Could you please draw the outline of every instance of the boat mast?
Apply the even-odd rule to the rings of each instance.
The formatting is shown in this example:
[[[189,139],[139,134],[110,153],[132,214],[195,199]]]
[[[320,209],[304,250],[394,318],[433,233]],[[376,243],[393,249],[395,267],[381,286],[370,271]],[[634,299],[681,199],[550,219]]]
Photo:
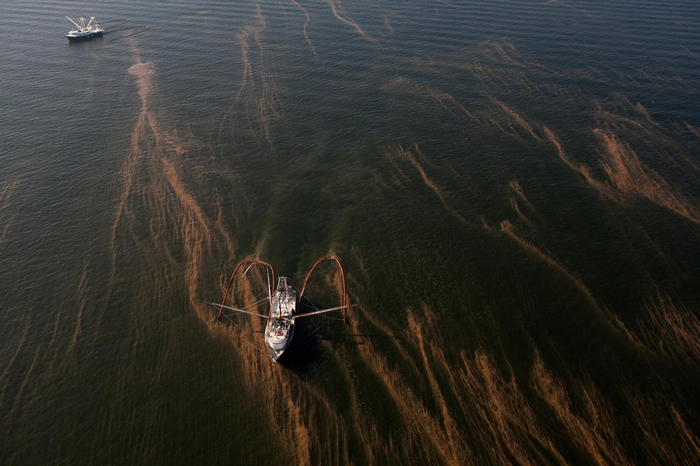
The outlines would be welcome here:
[[[86,29],[89,29],[91,24],[95,17],[93,16],[91,16],[90,20],[86,27]]]

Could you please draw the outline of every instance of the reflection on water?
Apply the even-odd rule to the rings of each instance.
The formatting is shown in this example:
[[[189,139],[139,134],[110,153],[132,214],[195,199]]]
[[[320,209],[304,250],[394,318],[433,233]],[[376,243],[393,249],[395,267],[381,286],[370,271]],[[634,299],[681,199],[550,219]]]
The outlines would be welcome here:
[[[404,4],[293,1],[230,5],[173,3],[168,11],[126,1],[104,8],[103,18],[140,17],[154,26],[145,33],[112,43],[58,44],[55,37],[7,42],[18,64],[31,57],[37,71],[31,79],[0,63],[10,97],[2,110],[0,196],[0,307],[5,324],[0,332],[0,457],[3,463],[88,462],[178,463],[291,461],[300,464],[657,463],[692,464],[700,455],[697,392],[700,358],[699,293],[694,276],[700,262],[699,108],[692,96],[700,80],[698,39],[687,21],[698,8],[684,0],[662,8],[655,5],[584,5],[580,2],[408,2]],[[243,258],[263,258],[298,286],[318,257],[337,255],[346,271],[350,304],[347,323],[325,315],[305,321],[281,364],[272,365],[264,349],[262,320],[239,315],[220,320],[206,302],[220,300],[234,265]],[[265,313],[266,277],[262,268],[252,268],[233,283],[227,303]],[[317,305],[332,307],[343,300],[343,277],[334,264],[320,264],[304,295]],[[30,3],[11,6],[7,34],[15,34],[40,17],[50,25],[66,4],[44,9]]]

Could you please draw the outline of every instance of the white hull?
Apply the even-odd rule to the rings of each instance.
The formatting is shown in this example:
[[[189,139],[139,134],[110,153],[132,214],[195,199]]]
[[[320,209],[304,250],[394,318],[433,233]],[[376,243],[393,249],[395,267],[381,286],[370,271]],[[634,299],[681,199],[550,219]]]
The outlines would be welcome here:
[[[286,350],[289,346],[294,335],[295,323],[293,318],[296,312],[297,301],[296,300],[296,292],[291,289],[288,285],[285,277],[280,277],[276,291],[272,297],[269,318],[265,330],[265,343],[271,356],[276,361]]]

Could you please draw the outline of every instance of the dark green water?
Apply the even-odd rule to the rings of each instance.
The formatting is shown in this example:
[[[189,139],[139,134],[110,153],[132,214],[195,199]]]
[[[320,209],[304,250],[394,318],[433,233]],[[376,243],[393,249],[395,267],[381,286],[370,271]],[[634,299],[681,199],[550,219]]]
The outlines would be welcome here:
[[[700,281],[700,8],[696,2],[472,1],[384,1],[373,2],[282,0],[257,2],[5,2],[0,10],[0,36],[5,52],[0,67],[0,459],[1,464],[347,464],[696,464],[700,459]],[[307,321],[283,365],[272,365],[262,350],[261,323],[243,316],[217,322],[206,301],[219,300],[235,264],[243,258],[263,258],[299,286],[315,260],[332,253],[345,266],[351,310],[347,324],[321,317]],[[132,18],[128,26],[151,25],[149,31],[126,37],[133,29],[81,44],[67,44],[68,17],[96,15],[99,21]],[[307,295],[321,306],[338,304],[337,276],[331,265],[322,265]],[[252,272],[229,303],[243,306],[261,289],[261,275]]]

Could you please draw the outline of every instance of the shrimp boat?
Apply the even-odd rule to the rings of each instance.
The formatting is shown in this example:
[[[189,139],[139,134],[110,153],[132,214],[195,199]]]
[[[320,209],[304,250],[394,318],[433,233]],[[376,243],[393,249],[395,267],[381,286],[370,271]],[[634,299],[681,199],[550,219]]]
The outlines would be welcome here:
[[[86,23],[87,19],[81,17],[77,23],[70,18],[66,16],[67,19],[73,23],[75,27],[69,31],[66,37],[69,41],[74,42],[83,41],[102,36],[104,34],[104,30],[94,21],[95,17],[91,15],[89,22]]]
[[[248,259],[240,262],[236,267],[229,281],[222,304],[209,303],[219,310],[217,321],[221,318],[224,310],[229,310],[256,316],[267,320],[264,335],[265,344],[274,364],[289,347],[294,335],[296,319],[308,317],[314,315],[335,311],[343,311],[343,320],[345,320],[345,311],[352,306],[345,305],[345,284],[344,273],[339,261],[334,256],[328,256],[321,259],[316,263],[307,276],[298,299],[296,293],[288,281],[287,277],[279,277],[274,294],[272,293],[269,280],[271,271],[274,282],[274,270],[271,265],[263,261],[255,259]],[[334,260],[340,268],[343,279],[343,305],[335,307],[297,314],[298,309],[309,278],[318,264],[325,260]],[[234,278],[242,265],[247,263],[251,264],[243,275],[255,264],[260,264],[268,267],[268,296],[265,300],[269,302],[269,315],[260,314],[249,310],[226,306],[226,300]]]

